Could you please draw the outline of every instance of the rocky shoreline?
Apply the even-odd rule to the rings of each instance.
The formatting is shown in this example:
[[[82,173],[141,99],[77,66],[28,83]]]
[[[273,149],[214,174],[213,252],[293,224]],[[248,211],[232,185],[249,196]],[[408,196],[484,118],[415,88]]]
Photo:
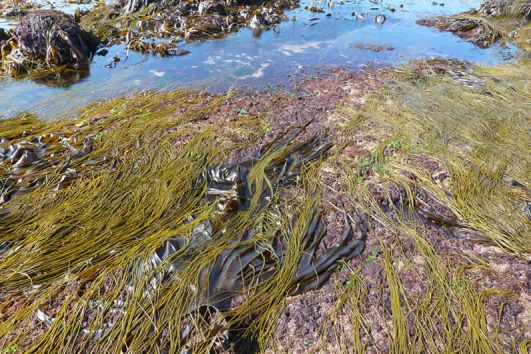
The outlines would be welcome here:
[[[347,214],[353,217],[352,225],[366,225],[366,252],[338,263],[329,281],[300,295],[288,297],[278,319],[270,323],[275,329],[265,350],[270,353],[345,351],[360,346],[369,352],[391,351],[395,340],[392,302],[392,274],[387,269],[389,261],[405,291],[402,296],[409,301],[429,301],[424,295],[431,292],[436,296],[445,289],[432,288],[429,263],[434,261],[425,254],[413,236],[383,225],[381,219],[359,205],[363,198],[350,183],[362,183],[382,214],[394,220],[399,205],[412,203],[414,210],[410,217],[417,223],[419,236],[429,241],[439,257],[448,293],[460,305],[470,296],[486,293],[480,313],[470,312],[479,321],[486,321],[484,331],[500,333],[492,347],[506,350],[523,344],[529,335],[525,321],[529,317],[526,261],[491,243],[485,235],[460,218],[451,205],[442,203],[434,196],[435,191],[454,194],[453,180],[456,176],[435,157],[418,152],[380,127],[372,107],[385,107],[381,102],[393,103],[384,97],[374,101],[391,82],[430,82],[430,87],[447,82],[460,92],[484,97],[484,83],[489,77],[466,65],[438,60],[413,63],[411,67],[396,70],[366,71],[354,74],[338,70],[321,77],[308,78],[298,83],[296,92],[211,94],[198,92],[146,93],[133,98],[122,98],[95,103],[85,108],[76,120],[47,123],[25,116],[4,123],[1,144],[0,178],[11,193],[3,193],[0,208],[0,225],[22,212],[19,203],[35,193],[53,199],[99,176],[116,174],[124,160],[148,142],[144,134],[153,129],[161,139],[180,149],[198,133],[216,127],[216,145],[222,146],[224,167],[245,162],[289,132],[304,128],[296,141],[302,144],[311,137],[322,136],[332,144],[315,183],[324,189],[319,206],[326,229],[324,250],[341,241]],[[35,290],[0,292],[0,317],[16,327],[0,341],[0,347],[22,351],[46,341],[55,320],[60,322],[69,300],[91,296],[89,289],[100,286],[95,278],[104,268],[86,271],[67,286],[56,290],[46,302],[39,302]],[[212,351],[232,353],[240,332],[229,330],[229,322],[214,318],[220,326]],[[416,321],[425,321],[431,330],[440,326],[402,303],[411,320],[405,335],[411,338],[423,338]],[[99,342],[86,334],[92,332],[86,319],[81,322],[77,342],[97,346]],[[104,322],[105,329],[120,320],[124,305],[112,305],[109,310],[115,314]],[[259,312],[241,319],[239,326],[250,326],[261,318]],[[245,304],[245,297],[236,297],[225,311],[235,311]],[[232,208],[230,203],[217,194],[213,199],[220,208]],[[12,241],[2,243],[0,255],[15,251]],[[20,309],[31,309],[38,304],[38,308],[23,320],[17,318]],[[351,314],[357,307],[364,324],[356,331],[356,317]],[[400,160],[408,164],[411,173],[392,166]],[[296,188],[282,196],[294,199],[301,191]],[[109,296],[113,285],[107,283],[100,291]],[[512,186],[520,192],[527,181],[520,180]],[[87,316],[97,316],[97,307],[87,307]],[[125,135],[123,141],[110,137],[119,132]],[[352,342],[351,331],[362,340],[357,344]],[[430,179],[429,190],[422,182],[423,175]],[[228,177],[220,171],[211,176],[221,179]],[[126,292],[116,301],[127,304]],[[412,196],[407,188],[414,188],[414,201],[406,199]],[[349,183],[345,171],[355,173]],[[465,270],[462,276],[455,267],[456,263]],[[459,316],[459,312],[449,305],[453,316]],[[500,91],[507,84],[497,80]],[[160,339],[164,344],[169,339],[163,334]],[[432,348],[445,348],[442,342]]]
[[[216,94],[198,91],[145,92],[93,102],[66,120],[49,121],[24,113],[0,123],[0,352],[10,354],[32,352],[191,352],[234,353],[469,352],[473,353],[528,352],[531,344],[530,242],[531,196],[526,145],[529,137],[528,88],[531,62],[525,56],[514,63],[484,67],[449,59],[417,60],[398,68],[366,69],[355,72],[337,69],[295,82],[292,90],[247,91],[233,90]],[[85,29],[83,19],[48,10],[34,10],[10,33],[0,32],[4,64],[26,56],[29,69],[69,67],[77,71],[99,49]],[[502,1],[483,5],[476,13],[420,21],[452,32],[482,47],[509,33],[498,29],[491,20],[510,15],[511,32],[528,26],[529,8],[507,9]],[[163,33],[165,18],[155,0],[132,0],[102,9],[120,30],[100,39],[103,43],[144,43],[141,36],[183,37],[186,31]],[[223,10],[212,1],[215,10],[204,10],[208,21],[218,21]],[[226,34],[224,26],[190,40]],[[204,28],[201,15],[193,19],[188,28]],[[241,5],[264,13],[263,5]],[[529,40],[523,31],[518,40]]]

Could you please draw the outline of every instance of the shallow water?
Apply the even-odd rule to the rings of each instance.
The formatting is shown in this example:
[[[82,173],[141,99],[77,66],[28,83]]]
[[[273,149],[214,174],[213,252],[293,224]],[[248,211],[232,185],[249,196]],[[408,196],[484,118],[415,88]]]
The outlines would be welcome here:
[[[444,6],[434,5],[432,0],[397,0],[372,1],[364,0],[324,3],[316,4],[326,12],[316,14],[304,9],[305,5],[314,6],[316,2],[301,0],[301,7],[285,14],[290,20],[283,23],[275,29],[257,35],[249,29],[245,29],[224,39],[197,43],[183,44],[181,48],[191,51],[187,56],[164,58],[132,52],[127,54],[123,46],[112,46],[105,57],[96,56],[90,66],[90,72],[76,78],[77,84],[57,86],[57,82],[52,81],[52,85],[25,79],[19,81],[6,77],[0,79],[0,117],[7,117],[21,111],[30,111],[48,119],[53,119],[97,98],[105,98],[145,89],[163,89],[180,87],[197,88],[218,91],[234,86],[259,87],[288,84],[292,77],[332,67],[343,66],[354,71],[368,65],[397,65],[415,58],[448,57],[489,65],[514,59],[518,53],[516,47],[497,45],[488,49],[480,49],[451,34],[418,25],[414,22],[421,17],[462,12],[478,6],[482,0],[444,0]],[[112,70],[106,66],[115,55],[122,59]],[[388,19],[382,24],[375,24],[374,17],[383,13]],[[368,49],[369,44],[381,46],[385,49],[378,52]]]

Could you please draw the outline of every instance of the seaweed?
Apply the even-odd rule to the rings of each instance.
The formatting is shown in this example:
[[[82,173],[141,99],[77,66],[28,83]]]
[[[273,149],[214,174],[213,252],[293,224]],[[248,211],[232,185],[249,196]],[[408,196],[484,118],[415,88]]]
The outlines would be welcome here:
[[[353,159],[341,157],[336,160],[343,168],[339,175],[342,183],[337,189],[349,193],[348,204],[367,217],[370,228],[366,255],[359,261],[341,265],[346,275],[335,282],[333,302],[322,314],[319,332],[306,342],[298,341],[283,343],[283,350],[304,346],[310,352],[480,352],[484,353],[525,352],[529,349],[525,309],[513,317],[508,310],[526,307],[525,290],[526,276],[518,277],[519,272],[526,272],[531,248],[529,237],[529,159],[523,151],[527,150],[529,126],[528,102],[529,60],[524,59],[516,63],[483,68],[447,60],[428,60],[401,67],[385,79],[385,87],[368,99],[363,109],[354,109],[349,102],[342,111],[351,120],[339,134],[344,143],[353,144],[360,141],[377,141],[370,148],[372,158],[362,164],[356,155]],[[300,304],[317,306],[308,295]]]
[[[11,37],[0,42],[2,53],[2,67],[4,71],[12,72],[15,76],[35,69],[45,69],[66,67],[78,69],[81,64],[87,64],[99,43],[98,39],[89,33],[82,30],[73,18],[61,12],[52,10],[35,10],[23,18],[15,29],[11,31]]]
[[[117,350],[206,351],[231,345],[266,347],[274,326],[273,317],[279,315],[286,297],[321,287],[336,269],[338,261],[362,254],[367,230],[362,218],[345,213],[343,237],[329,250],[322,242],[326,235],[326,228],[319,209],[319,189],[313,181],[316,168],[332,145],[325,137],[317,136],[301,139],[304,126],[261,148],[254,159],[226,165],[213,163],[216,150],[208,131],[196,134],[187,144],[176,150],[163,141],[146,142],[115,165],[101,164],[87,180],[82,173],[71,180],[68,187],[54,190],[52,185],[44,185],[7,203],[3,210],[11,209],[1,217],[0,285],[4,293],[26,289],[31,305],[4,322],[0,329],[4,341],[0,345],[23,343],[30,333],[16,330],[29,312],[46,326],[46,332],[28,351],[102,351]],[[82,147],[69,149],[70,158],[88,161],[102,153],[101,146],[88,139]],[[63,303],[54,311],[47,310],[42,300],[63,298]],[[289,197],[290,191],[302,194],[297,198]],[[18,262],[23,253],[29,262]],[[30,291],[35,286],[41,288],[38,293]],[[68,296],[70,286],[76,289]]]

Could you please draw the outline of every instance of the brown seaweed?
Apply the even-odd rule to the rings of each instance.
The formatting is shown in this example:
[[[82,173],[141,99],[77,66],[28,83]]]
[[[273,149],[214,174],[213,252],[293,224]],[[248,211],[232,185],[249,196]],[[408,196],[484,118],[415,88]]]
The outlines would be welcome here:
[[[4,70],[17,73],[28,71],[35,68],[44,69],[63,66],[76,69],[82,64],[86,64],[90,59],[98,44],[98,40],[90,34],[82,30],[72,17],[61,12],[53,10],[36,10],[21,19],[20,24],[13,30],[9,39],[0,39],[0,45],[2,49],[2,59]]]
[[[229,242],[235,246],[224,251],[209,265],[200,272],[198,295],[189,311],[201,311],[204,320],[208,321],[208,316],[230,310],[234,299],[241,294],[247,284],[264,282],[273,274],[282,263],[287,251],[287,242],[279,235],[271,241],[253,240],[256,231],[252,228]],[[362,218],[356,217],[357,224],[355,230],[350,221],[355,219],[345,213],[343,234],[338,244],[328,250],[322,240],[327,236],[326,227],[319,211],[316,207],[310,222],[306,226],[302,252],[294,277],[290,281],[291,294],[298,294],[319,288],[326,282],[337,267],[339,260],[348,260],[361,254],[365,247],[367,228]],[[225,219],[233,218],[239,213],[249,211],[253,195],[254,186],[247,184],[250,168],[260,159],[260,153],[256,160],[224,166],[218,166],[208,169],[202,176],[201,180],[207,184],[207,198],[214,200],[224,199],[221,210]],[[217,229],[208,221],[194,228],[194,241],[190,244],[183,238],[175,237],[169,238],[151,257],[148,264],[141,265],[139,269],[134,270],[139,276],[143,273],[150,272],[164,265],[166,271],[158,272],[149,282],[151,288],[157,289],[185,264],[187,259],[193,259],[197,248],[221,236],[215,234],[225,232]],[[259,207],[253,211],[260,214],[270,206],[272,194],[279,186],[293,183],[307,165],[323,156],[331,145],[326,139],[315,137],[294,146],[288,154],[272,161],[266,168],[265,172],[273,187],[261,192]],[[237,341],[247,352],[250,339],[239,330],[229,329],[232,337],[231,341]],[[268,153],[280,149],[290,143],[293,137],[289,137],[276,145],[267,149]],[[190,334],[189,329],[183,331],[183,345]],[[164,264],[176,254],[180,255],[170,265]],[[269,212],[284,213],[288,210],[274,210]],[[292,228],[297,221],[295,217],[292,221]]]

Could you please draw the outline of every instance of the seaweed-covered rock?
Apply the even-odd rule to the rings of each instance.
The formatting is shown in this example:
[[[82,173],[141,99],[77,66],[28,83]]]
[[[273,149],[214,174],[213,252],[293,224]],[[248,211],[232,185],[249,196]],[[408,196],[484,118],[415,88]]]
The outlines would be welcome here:
[[[12,33],[11,44],[10,52],[3,60],[9,65],[24,69],[36,66],[52,67],[59,65],[67,65],[75,67],[80,63],[88,61],[97,44],[97,40],[88,33],[82,30],[72,17],[61,12],[52,10],[37,10],[24,17]]]
[[[246,26],[258,31],[269,29],[288,18],[284,15],[285,10],[293,8],[298,5],[299,0],[189,0],[185,1],[167,0],[114,0],[112,5],[104,5],[98,6],[91,12],[81,17],[81,26],[97,34],[103,42],[112,43],[125,43],[128,49],[149,53],[166,55],[166,51],[160,51],[161,46],[146,45],[146,42],[166,43],[165,45],[172,46],[184,39],[188,41],[204,40],[214,38],[221,38]],[[183,51],[177,50],[172,50],[169,55],[181,55]]]
[[[39,60],[44,60],[48,63],[59,64],[63,64],[76,63],[88,60],[91,52],[94,48],[94,44],[88,34],[82,30],[72,17],[58,11],[48,10],[43,11],[35,11],[23,19],[20,24],[15,30],[15,34],[20,48],[26,55]]]
[[[448,31],[453,33],[466,41],[471,42],[481,48],[489,48],[499,37],[499,33],[489,25],[479,20],[465,18],[447,17],[433,17],[435,18],[430,18],[418,20],[417,23],[424,26],[434,27],[442,31]]]
[[[238,0],[216,1],[194,1],[184,2],[168,0],[115,0],[114,5],[119,7],[123,7],[125,13],[127,14],[135,12],[152,4],[160,4],[162,9],[179,5],[185,3],[198,5],[196,7],[206,7],[210,8],[214,7],[218,9],[223,8],[226,6],[259,6],[264,4],[267,0]]]
[[[473,43],[481,48],[485,48],[489,47],[501,37],[501,33],[510,38],[514,38],[510,31],[499,23],[493,19],[509,17],[514,19],[512,27],[514,29],[521,26],[522,21],[529,21],[531,14],[531,3],[527,0],[486,0],[481,4],[479,8],[453,16],[444,16],[422,19],[417,21],[418,24],[436,28],[442,31],[448,31],[453,33],[465,40]],[[492,27],[491,24],[496,27]]]

